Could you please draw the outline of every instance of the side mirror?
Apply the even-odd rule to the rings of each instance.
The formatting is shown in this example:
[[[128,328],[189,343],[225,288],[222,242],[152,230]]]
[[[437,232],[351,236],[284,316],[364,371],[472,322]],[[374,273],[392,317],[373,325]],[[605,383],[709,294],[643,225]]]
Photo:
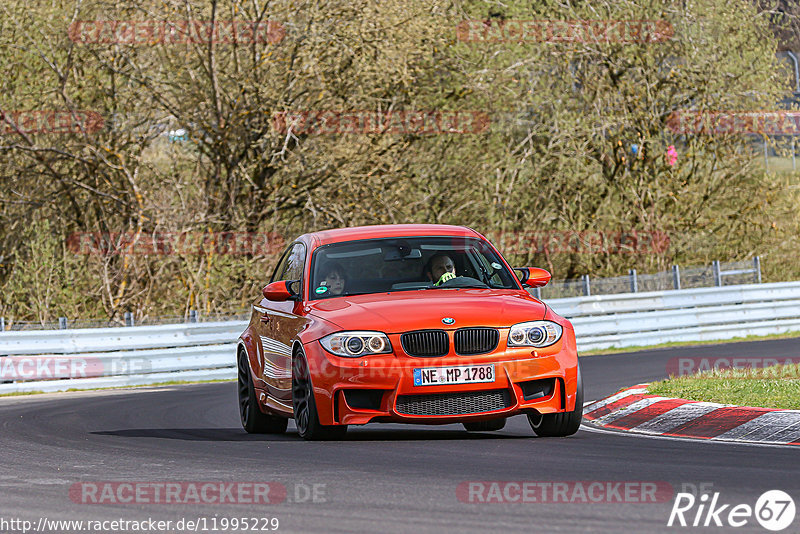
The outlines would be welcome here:
[[[526,287],[544,287],[551,279],[551,274],[546,270],[538,268],[529,268],[525,267],[523,268],[515,268],[514,270],[521,284]]]
[[[267,300],[278,302],[293,300],[299,300],[299,296],[294,291],[291,286],[298,281],[277,281],[269,284],[262,289],[262,293]]]

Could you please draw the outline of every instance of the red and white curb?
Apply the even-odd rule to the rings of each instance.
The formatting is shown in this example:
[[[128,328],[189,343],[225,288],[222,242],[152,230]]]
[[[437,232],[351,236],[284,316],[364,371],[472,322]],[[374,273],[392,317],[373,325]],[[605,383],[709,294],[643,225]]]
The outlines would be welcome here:
[[[786,410],[735,406],[670,398],[646,394],[648,384],[639,384],[604,399],[588,404],[584,407],[584,420],[597,426],[645,434],[717,440],[776,444],[800,445],[800,410]]]

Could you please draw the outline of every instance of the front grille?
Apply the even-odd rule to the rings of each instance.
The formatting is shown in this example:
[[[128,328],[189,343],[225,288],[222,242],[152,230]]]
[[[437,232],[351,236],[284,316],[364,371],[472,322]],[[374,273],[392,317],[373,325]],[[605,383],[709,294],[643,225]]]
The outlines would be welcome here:
[[[433,357],[446,355],[449,351],[449,343],[447,333],[442,330],[425,330],[420,331],[405,333],[401,335],[401,343],[405,352],[411,356],[422,357]]]
[[[412,415],[460,415],[494,411],[510,407],[512,405],[510,396],[507,390],[468,392],[445,394],[411,395],[401,395],[397,397],[396,410],[399,414]]]
[[[463,328],[456,331],[454,337],[454,344],[456,353],[460,355],[472,355],[488,353],[493,351],[497,348],[499,341],[499,332],[496,328]]]

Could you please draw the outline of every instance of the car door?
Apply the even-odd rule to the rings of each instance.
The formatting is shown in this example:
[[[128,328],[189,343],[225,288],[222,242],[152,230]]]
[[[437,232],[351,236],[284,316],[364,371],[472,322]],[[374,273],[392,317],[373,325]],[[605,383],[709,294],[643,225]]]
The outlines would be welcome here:
[[[262,299],[260,308],[261,316],[259,336],[264,356],[264,364],[262,368],[262,378],[265,383],[269,400],[278,402],[282,408],[291,409],[291,384],[292,342],[306,321],[300,314],[302,310],[302,299],[277,302]],[[303,276],[306,260],[306,246],[302,243],[293,243],[285,252],[274,273],[270,282],[283,281],[298,281],[292,286],[298,295],[302,295],[305,281]]]

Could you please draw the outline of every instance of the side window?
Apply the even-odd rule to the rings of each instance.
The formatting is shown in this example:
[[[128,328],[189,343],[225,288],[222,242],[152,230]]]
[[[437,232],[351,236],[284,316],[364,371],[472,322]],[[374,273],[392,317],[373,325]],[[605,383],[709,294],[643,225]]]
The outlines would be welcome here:
[[[301,243],[296,243],[285,253],[273,275],[271,282],[289,280],[300,280],[303,276],[305,261],[305,246]]]
[[[291,245],[285,250],[276,266],[270,279],[270,283],[281,280],[281,274],[285,271],[286,265],[288,261],[291,256],[291,250],[297,245]]]

